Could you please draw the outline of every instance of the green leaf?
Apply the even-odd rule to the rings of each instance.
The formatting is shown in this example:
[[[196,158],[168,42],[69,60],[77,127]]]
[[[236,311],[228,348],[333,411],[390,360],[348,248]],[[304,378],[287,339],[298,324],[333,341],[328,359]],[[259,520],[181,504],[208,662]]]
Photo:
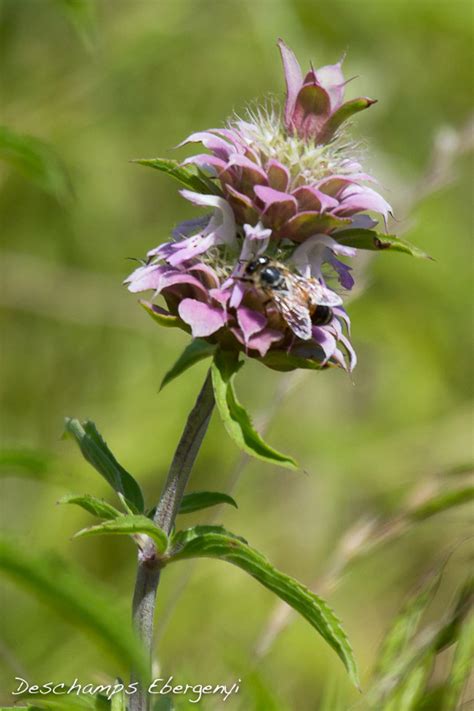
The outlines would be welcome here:
[[[426,579],[407,600],[396,617],[383,642],[378,657],[376,669],[376,676],[382,676],[390,671],[394,663],[412,640],[415,635],[422,615],[427,607],[434,597],[438,589],[445,563],[433,570]]]
[[[57,503],[60,504],[76,504],[93,515],[103,519],[112,520],[122,515],[122,513],[114,507],[105,501],[87,494],[83,495],[78,495],[70,494],[62,497]]]
[[[4,476],[17,475],[40,479],[45,477],[52,463],[53,459],[51,454],[39,450],[14,448],[6,448],[0,450],[0,476]]]
[[[2,537],[0,541],[0,571],[26,589],[41,599],[55,611],[64,616],[68,622],[75,624],[81,632],[90,634],[104,647],[119,665],[136,668],[144,680],[148,678],[148,665],[147,656],[132,629],[128,615],[114,604],[115,593],[111,590],[105,591],[97,586],[93,581],[85,578],[72,568],[66,560],[39,554],[24,549],[15,541]]]
[[[413,521],[419,521],[424,520],[432,516],[457,506],[470,502],[474,499],[474,486],[446,491],[436,495],[424,502],[411,509],[407,514],[408,518]]]
[[[212,179],[206,175],[204,171],[193,165],[182,166],[175,160],[156,158],[150,159],[136,159],[132,161],[141,165],[147,166],[169,175],[188,188],[196,192],[204,194],[222,194],[218,187]]]
[[[229,435],[239,447],[251,455],[269,463],[275,464],[294,469],[298,467],[294,459],[279,452],[266,443],[254,428],[249,415],[242,405],[237,400],[233,385],[233,378],[241,365],[233,353],[228,353],[218,350],[215,355],[211,370],[215,397],[217,406],[224,425]]]
[[[144,300],[139,300],[140,304],[151,317],[155,321],[162,326],[170,328],[178,327],[190,332],[190,330],[178,316],[174,316],[165,312],[156,305]]]
[[[320,141],[326,141],[330,140],[341,125],[357,113],[368,108],[377,101],[362,97],[348,101],[343,104],[333,113],[324,126],[321,136],[319,138]]]
[[[121,493],[133,509],[141,513],[144,509],[144,501],[141,489],[137,481],[120,465],[111,452],[92,421],[86,421],[81,424],[77,419],[66,418],[65,431],[73,437],[79,446],[84,457],[107,481],[117,493]]]
[[[198,362],[213,355],[216,349],[215,345],[209,343],[203,339],[197,338],[187,345],[183,352],[173,366],[165,375],[160,386],[160,390],[177,377]]]
[[[42,690],[41,695],[26,692],[16,697],[20,700],[31,700],[36,705],[28,708],[37,711],[110,711],[110,703],[105,696],[101,694],[76,696],[75,694],[60,694],[46,693]],[[69,682],[64,682],[66,688]],[[13,707],[20,710],[23,707]]]
[[[321,363],[312,359],[295,356],[282,351],[269,351],[266,356],[260,359],[264,365],[274,370],[282,372],[286,372],[298,369],[321,370],[327,367],[322,365]],[[322,357],[324,357],[324,353],[321,351]]]
[[[96,3],[92,0],[54,0],[55,3],[72,26],[80,38],[87,49],[92,49],[97,40],[97,22]]]
[[[225,493],[206,491],[201,491],[199,492],[193,492],[184,495],[179,510],[179,514],[191,513],[206,508],[225,503],[238,508],[237,504],[233,498]]]
[[[150,519],[143,515],[122,515],[118,518],[98,525],[83,529],[74,535],[75,538],[109,534],[130,535],[144,534],[150,537],[156,545],[158,551],[162,553],[166,550],[168,541],[167,536],[164,531],[154,524]]]
[[[4,161],[16,169],[42,189],[56,198],[59,202],[64,202],[72,198],[72,190],[70,180],[62,162],[54,150],[46,143],[32,136],[19,134],[4,126],[0,126],[0,160]]]
[[[435,655],[434,650],[429,650],[428,653],[422,656],[419,662],[408,674],[406,678],[402,678],[396,689],[395,693],[391,694],[388,703],[384,704],[383,711],[415,711],[425,696],[426,688],[426,684],[432,672]]]
[[[345,633],[339,621],[325,601],[294,579],[276,570],[267,559],[241,539],[221,528],[215,527],[201,526],[177,533],[172,539],[171,550],[175,551],[170,558],[170,562],[188,558],[205,557],[220,559],[235,565],[251,575],[302,615],[319,633],[337,653],[343,662],[353,683],[358,687],[358,676],[353,654]]]
[[[472,662],[474,658],[474,615],[472,612],[464,621],[459,630],[459,634],[449,676],[444,689],[443,696],[443,711],[456,711],[466,684],[469,678],[472,667]]]
[[[342,230],[332,235],[339,243],[360,249],[381,251],[379,250],[385,250],[396,251],[406,253],[419,258],[432,259],[429,255],[409,242],[394,235],[389,235],[371,230],[367,229],[348,229]]]

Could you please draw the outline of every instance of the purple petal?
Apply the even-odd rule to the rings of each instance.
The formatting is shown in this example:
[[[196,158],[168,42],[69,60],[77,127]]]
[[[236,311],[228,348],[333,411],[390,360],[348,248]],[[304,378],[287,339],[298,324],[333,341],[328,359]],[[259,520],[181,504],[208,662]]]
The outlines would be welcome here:
[[[328,260],[335,270],[337,272],[339,281],[342,287],[350,291],[354,285],[354,279],[351,274],[351,267],[342,262],[336,258],[332,255],[329,255]]]
[[[290,48],[285,44],[283,40],[279,39],[278,44],[283,64],[287,93],[285,107],[285,122],[287,130],[292,127],[292,121],[297,95],[303,83],[302,75],[300,66],[296,57]]]
[[[257,196],[264,204],[264,210],[265,222],[276,229],[280,228],[287,220],[294,216],[297,210],[297,200],[290,194],[281,192],[272,188],[263,186],[255,186],[254,191]]]
[[[331,210],[339,205],[338,200],[311,186],[302,186],[294,190],[292,193],[298,202],[299,209],[305,211],[318,211],[323,212],[327,210]]]
[[[339,197],[340,201],[340,206],[335,212],[342,215],[350,215],[351,213],[358,212],[365,210],[369,210],[377,212],[383,215],[386,222],[388,215],[392,213],[392,209],[389,203],[380,195],[374,190],[366,186],[350,185],[344,189]]]
[[[225,169],[226,161],[210,154],[197,154],[184,160],[181,164],[183,166],[191,164],[196,165],[200,168],[204,169],[209,168],[211,169],[213,175],[217,176],[221,171]]]
[[[245,343],[248,344],[250,338],[264,328],[267,323],[267,319],[263,314],[241,305],[237,310],[237,320],[244,336]]]
[[[186,298],[179,303],[178,311],[181,319],[191,327],[193,338],[206,337],[211,335],[225,325],[227,317],[224,311],[220,308],[210,306],[204,302],[189,298]]]
[[[128,284],[128,290],[132,293],[136,293],[152,289],[157,289],[163,274],[169,271],[169,267],[161,265],[153,264],[139,267],[130,274],[124,282],[124,284]]]
[[[216,289],[219,285],[219,280],[215,271],[208,265],[200,262],[189,267],[189,271],[197,272],[203,274],[205,283],[210,281]]]
[[[270,186],[275,189],[285,192],[287,189],[290,182],[290,174],[288,169],[278,161],[271,159],[266,165],[266,170]]]
[[[209,294],[212,298],[223,306],[227,303],[232,293],[228,290],[220,288],[209,289]]]
[[[331,358],[335,351],[337,346],[336,340],[328,331],[321,327],[313,326],[312,331],[312,335],[313,339],[322,349],[325,355],[325,361]]]
[[[225,167],[225,171],[227,171],[231,168],[236,166],[242,169],[242,174],[241,181],[252,186],[259,184],[265,184],[268,182],[266,173],[260,166],[245,156],[238,154],[233,154]]]
[[[229,308],[235,308],[239,307],[245,294],[245,289],[244,285],[240,282],[236,282],[233,287],[231,297],[229,303]]]
[[[281,340],[284,336],[281,332],[274,329],[266,328],[259,333],[250,338],[247,344],[245,342],[244,337],[240,329],[234,328],[230,329],[239,342],[247,346],[248,350],[256,350],[262,358],[264,357],[272,345],[274,343]]]
[[[331,112],[335,111],[342,103],[344,94],[345,82],[343,73],[341,68],[343,60],[342,60],[336,64],[324,66],[316,70],[316,77],[318,82],[329,94],[331,102]]]
[[[214,153],[217,157],[226,161],[235,148],[227,141],[212,133],[206,131],[193,133],[177,146],[180,147],[191,142],[199,142]]]
[[[210,219],[210,215],[203,216],[184,221],[176,226],[173,230],[172,234],[175,239],[181,239],[190,236],[198,231],[201,232],[209,223]],[[151,256],[154,254],[159,254],[162,246],[162,244],[157,250],[153,250],[146,256]]]
[[[210,248],[218,243],[215,233],[211,233],[205,237],[202,235],[196,235],[174,245],[176,248],[174,253],[166,259],[171,266],[177,266],[205,252]]]
[[[326,122],[330,114],[330,98],[328,93],[320,86],[316,84],[308,83],[301,88],[298,94],[293,114],[293,124],[299,135],[307,138],[311,137],[317,140],[318,134]]]

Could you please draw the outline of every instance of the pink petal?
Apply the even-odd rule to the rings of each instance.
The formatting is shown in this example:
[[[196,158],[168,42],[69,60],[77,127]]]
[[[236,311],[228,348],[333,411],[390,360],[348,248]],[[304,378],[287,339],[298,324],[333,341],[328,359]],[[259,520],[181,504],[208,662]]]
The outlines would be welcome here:
[[[309,186],[302,186],[294,190],[292,193],[298,202],[299,209],[305,211],[312,211],[317,210],[323,212],[329,209],[330,210],[338,206],[339,204],[338,200],[320,191],[316,188]]]
[[[286,191],[290,182],[290,174],[288,169],[278,161],[271,159],[266,165],[266,171],[268,176],[268,180],[271,187],[277,190]]]
[[[269,187],[261,186],[255,186],[254,191],[258,198],[263,202],[265,207],[264,214],[267,219],[263,221],[277,229],[283,225],[287,220],[294,216],[297,210],[297,201],[291,194],[282,192]]]
[[[279,39],[278,44],[283,64],[287,93],[285,107],[285,123],[287,128],[291,128],[293,113],[298,93],[303,83],[302,75],[300,66],[296,57],[290,48],[285,44],[283,40]]]
[[[344,95],[345,82],[343,73],[341,68],[342,60],[336,64],[323,66],[316,71],[316,77],[319,84],[326,89],[330,97],[331,103],[331,111],[334,112],[342,103]]]
[[[392,209],[389,203],[380,195],[374,190],[366,186],[350,185],[345,188],[339,197],[340,202],[340,206],[335,212],[342,215],[348,215],[365,210],[369,210],[377,212],[383,215],[385,221],[390,213],[392,213]]]
[[[250,338],[264,328],[267,323],[267,319],[263,314],[241,305],[237,310],[237,320],[244,336],[245,343],[248,344]]]
[[[191,327],[193,338],[206,337],[211,335],[225,325],[227,317],[224,311],[220,308],[210,306],[204,302],[189,298],[186,298],[179,303],[178,310],[181,319]]]
[[[123,283],[128,284],[128,290],[132,293],[136,293],[152,289],[157,289],[163,274],[169,271],[169,267],[161,265],[154,264],[152,265],[146,265],[138,267]]]
[[[232,151],[233,153],[234,148],[228,141],[210,132],[205,131],[203,132],[197,132],[192,134],[177,146],[180,147],[191,142],[199,142],[214,153],[217,157],[227,161]]]

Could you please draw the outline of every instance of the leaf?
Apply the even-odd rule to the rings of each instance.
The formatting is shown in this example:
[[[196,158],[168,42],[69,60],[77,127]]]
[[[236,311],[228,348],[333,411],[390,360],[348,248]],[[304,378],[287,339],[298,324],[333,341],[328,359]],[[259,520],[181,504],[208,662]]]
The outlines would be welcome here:
[[[396,251],[406,253],[419,258],[432,259],[429,255],[409,242],[394,235],[389,235],[371,230],[367,229],[348,229],[339,231],[332,235],[339,243],[360,249],[373,250],[379,251],[384,250]]]
[[[164,531],[154,524],[150,519],[143,515],[121,515],[119,518],[84,529],[75,534],[75,538],[109,534],[128,535],[144,534],[150,537],[154,542],[159,552],[163,553],[167,547],[168,539]]]
[[[225,493],[206,491],[201,491],[199,492],[193,492],[184,495],[179,510],[179,514],[183,514],[190,513],[213,506],[227,503],[228,504],[238,508],[237,504],[233,498]]]
[[[131,162],[150,167],[169,175],[188,188],[196,192],[203,194],[220,194],[221,192],[213,181],[201,170],[196,166],[190,165],[184,166],[180,165],[178,161],[158,158],[150,159],[136,159]]]
[[[339,107],[330,117],[326,123],[319,138],[320,141],[329,141],[340,126],[354,115],[359,112],[368,108],[377,101],[361,97],[346,102]]]
[[[105,696],[101,694],[76,696],[75,694],[57,693],[47,693],[43,690],[40,697],[37,693],[28,693],[20,694],[17,698],[21,700],[31,700],[36,705],[28,708],[37,711],[110,711],[110,703]],[[23,707],[13,707],[20,710]],[[69,684],[65,682],[65,689]]]
[[[63,164],[53,148],[41,140],[32,136],[19,134],[4,126],[0,126],[0,159],[11,165],[42,189],[61,202],[67,202],[72,196],[72,189],[69,177]]]
[[[53,459],[51,454],[39,450],[29,449],[12,448],[10,449],[0,449],[0,476],[20,475],[39,479],[43,479],[48,472],[48,470],[52,463]]]
[[[105,592],[90,580],[85,578],[71,567],[66,560],[38,554],[24,549],[15,541],[2,537],[0,541],[0,570],[8,577],[14,580],[24,589],[28,590],[40,598],[56,612],[64,616],[67,621],[77,625],[81,633],[90,633],[106,649],[119,665],[136,668],[143,679],[148,679],[148,664],[147,657],[133,631],[127,614],[116,606],[113,601],[115,594],[111,589]]]
[[[84,457],[108,482],[117,493],[121,493],[137,512],[144,512],[144,501],[141,489],[137,481],[120,465],[111,452],[92,421],[86,421],[81,424],[77,419],[66,418],[65,431],[73,437],[79,446]]]
[[[259,360],[264,364],[264,365],[274,370],[282,372],[286,372],[299,369],[321,370],[328,367],[313,359],[292,355],[282,351],[269,351],[266,356]],[[324,353],[322,352],[322,358],[324,357]]]
[[[197,338],[187,345],[183,352],[173,366],[165,375],[160,386],[160,390],[173,380],[195,364],[208,357],[212,356],[216,350],[216,346],[207,342],[203,339]]]
[[[87,494],[83,495],[78,495],[70,494],[62,497],[57,503],[60,504],[76,504],[93,515],[105,519],[115,519],[123,514],[114,507],[105,501]]]
[[[462,695],[464,687],[469,678],[472,667],[472,662],[474,658],[474,615],[472,612],[464,621],[459,630],[459,634],[449,676],[444,689],[443,696],[443,711],[456,711]]]
[[[176,533],[172,540],[171,549],[176,551],[170,557],[170,562],[188,558],[203,557],[217,558],[229,562],[247,572],[303,616],[319,633],[337,653],[343,662],[353,683],[358,687],[358,676],[353,654],[345,633],[339,621],[325,601],[294,579],[276,570],[267,559],[241,539],[220,527],[200,526]]]
[[[224,425],[229,435],[239,447],[251,455],[269,463],[278,464],[282,466],[294,469],[299,468],[295,460],[279,452],[266,443],[255,429],[248,413],[238,401],[236,397],[233,385],[233,377],[241,366],[234,354],[218,350],[215,355],[211,369],[215,398],[218,409]]]
[[[54,0],[56,4],[75,30],[87,49],[92,49],[97,40],[97,20],[96,5],[94,0]]]
[[[431,674],[435,657],[433,650],[429,650],[428,653],[422,656],[419,662],[409,673],[406,678],[402,678],[396,689],[396,692],[390,696],[390,700],[383,707],[383,711],[415,711],[425,696],[426,684]]]
[[[434,570],[407,600],[396,617],[383,642],[378,657],[376,668],[376,676],[382,676],[390,671],[393,664],[412,640],[415,634],[422,615],[427,607],[434,597],[438,589],[445,563],[445,562]]]
[[[167,313],[162,309],[154,304],[151,303],[144,300],[139,300],[140,304],[151,317],[155,321],[162,326],[170,328],[178,327],[189,331],[179,317]]]
[[[474,500],[474,487],[466,487],[458,489],[443,492],[434,496],[413,508],[407,514],[407,518],[413,521],[422,521],[432,516],[452,508]]]

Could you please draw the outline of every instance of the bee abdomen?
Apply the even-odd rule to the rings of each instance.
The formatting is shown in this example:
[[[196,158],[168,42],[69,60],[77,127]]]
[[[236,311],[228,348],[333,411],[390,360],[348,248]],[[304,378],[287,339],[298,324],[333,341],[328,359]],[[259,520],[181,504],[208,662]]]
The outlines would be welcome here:
[[[332,321],[333,317],[333,312],[331,308],[327,306],[323,305],[317,305],[312,320],[313,324],[319,326],[328,325]]]

